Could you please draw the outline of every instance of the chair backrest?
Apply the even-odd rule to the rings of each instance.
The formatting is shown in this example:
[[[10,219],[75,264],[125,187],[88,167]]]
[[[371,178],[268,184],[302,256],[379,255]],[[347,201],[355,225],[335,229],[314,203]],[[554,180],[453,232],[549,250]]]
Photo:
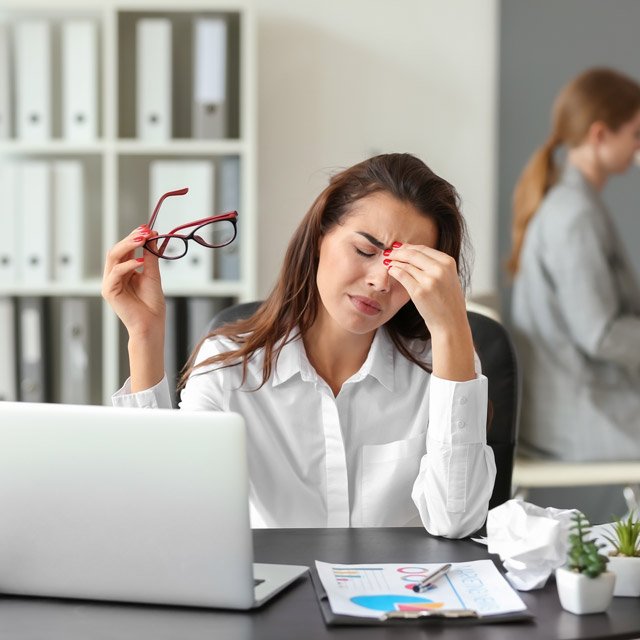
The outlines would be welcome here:
[[[489,317],[474,311],[467,312],[476,350],[481,361],[483,373],[488,378],[488,396],[493,414],[487,437],[488,443],[494,451],[497,469],[497,475],[489,507],[492,508],[510,499],[513,467],[518,428],[520,405],[520,377],[515,348],[507,330],[502,324]],[[213,319],[209,327],[210,331],[229,322],[248,317],[256,311],[262,302],[257,301],[239,304],[222,310]]]
[[[483,373],[488,378],[488,397],[494,414],[487,435],[488,444],[493,448],[497,470],[497,475],[489,507],[492,508],[510,499],[513,469],[518,430],[520,408],[521,386],[518,363],[515,349],[509,333],[503,325],[490,317],[473,311],[467,311],[475,347],[481,362]]]

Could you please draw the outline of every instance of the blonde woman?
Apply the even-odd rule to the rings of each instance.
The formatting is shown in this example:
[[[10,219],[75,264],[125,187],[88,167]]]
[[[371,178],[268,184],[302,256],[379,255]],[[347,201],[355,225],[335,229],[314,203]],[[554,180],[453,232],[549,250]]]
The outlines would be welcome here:
[[[534,153],[516,185],[514,199],[513,248],[509,268],[514,277],[512,317],[523,368],[524,388],[521,429],[521,449],[529,454],[567,460],[640,459],[640,289],[615,225],[601,195],[612,176],[628,171],[640,146],[640,85],[634,80],[611,69],[590,69],[571,81],[560,93],[554,105],[551,131],[546,142]],[[562,150],[565,160],[562,167],[556,156]]]

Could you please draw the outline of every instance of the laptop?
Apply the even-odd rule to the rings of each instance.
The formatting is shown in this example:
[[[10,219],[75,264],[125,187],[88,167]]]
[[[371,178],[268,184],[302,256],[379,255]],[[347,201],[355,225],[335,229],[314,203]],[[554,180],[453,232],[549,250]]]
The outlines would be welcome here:
[[[197,412],[11,402],[0,402],[0,593],[236,609],[256,608],[309,570],[303,566],[254,564],[248,500],[248,478],[244,422],[240,415],[228,412]]]

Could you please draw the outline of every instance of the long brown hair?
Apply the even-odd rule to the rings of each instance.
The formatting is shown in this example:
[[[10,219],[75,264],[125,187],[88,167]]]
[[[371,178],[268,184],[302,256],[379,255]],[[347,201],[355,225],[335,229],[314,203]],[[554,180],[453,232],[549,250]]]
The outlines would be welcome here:
[[[557,97],[553,106],[551,131],[545,143],[534,152],[521,174],[514,191],[513,203],[512,251],[507,263],[507,269],[511,275],[515,275],[519,268],[520,255],[527,228],[547,192],[557,181],[559,172],[554,157],[556,149],[562,145],[572,148],[583,143],[593,122],[601,122],[614,132],[633,118],[640,108],[640,85],[633,79],[615,70],[604,68],[595,68],[583,72],[563,88]]]
[[[205,337],[195,349],[185,366],[180,382],[181,389],[196,368],[213,365],[226,366],[243,363],[243,383],[246,379],[248,361],[258,349],[264,348],[263,384],[267,381],[282,347],[297,334],[296,327],[303,337],[315,320],[318,312],[319,302],[316,279],[321,239],[347,216],[357,200],[377,192],[386,192],[403,202],[409,203],[422,214],[435,222],[438,230],[437,248],[455,259],[463,287],[467,284],[467,268],[463,253],[466,237],[464,220],[461,214],[459,197],[453,186],[437,175],[419,159],[409,154],[385,154],[370,158],[335,175],[316,199],[294,233],[290,241],[276,285],[268,297],[252,317],[224,325]],[[409,301],[385,324],[391,339],[403,355],[426,370],[427,366],[413,355],[405,344],[405,340],[416,338],[426,340],[431,336],[413,302]],[[237,345],[237,349],[220,354],[195,365],[195,357],[203,341],[214,335],[227,336]]]

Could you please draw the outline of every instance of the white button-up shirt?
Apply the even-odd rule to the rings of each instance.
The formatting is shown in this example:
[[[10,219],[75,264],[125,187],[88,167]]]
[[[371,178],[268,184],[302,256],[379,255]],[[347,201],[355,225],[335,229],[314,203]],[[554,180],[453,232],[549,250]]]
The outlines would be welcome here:
[[[282,527],[416,526],[422,522],[431,534],[460,538],[477,530],[485,520],[496,473],[493,451],[486,443],[487,379],[481,375],[476,357],[477,379],[465,382],[451,382],[429,374],[398,353],[385,330],[378,330],[362,368],[345,382],[337,396],[311,366],[299,337],[283,347],[270,378],[261,388],[263,359],[261,350],[249,361],[247,382],[241,386],[242,366],[197,368],[181,394],[180,408],[191,410],[236,411],[244,417],[247,426],[252,526]],[[155,387],[130,395],[128,382],[112,399],[116,406],[171,407],[167,377]],[[234,348],[232,341],[217,336],[205,342],[198,355],[197,362]],[[421,356],[429,363],[431,355],[428,349]]]

